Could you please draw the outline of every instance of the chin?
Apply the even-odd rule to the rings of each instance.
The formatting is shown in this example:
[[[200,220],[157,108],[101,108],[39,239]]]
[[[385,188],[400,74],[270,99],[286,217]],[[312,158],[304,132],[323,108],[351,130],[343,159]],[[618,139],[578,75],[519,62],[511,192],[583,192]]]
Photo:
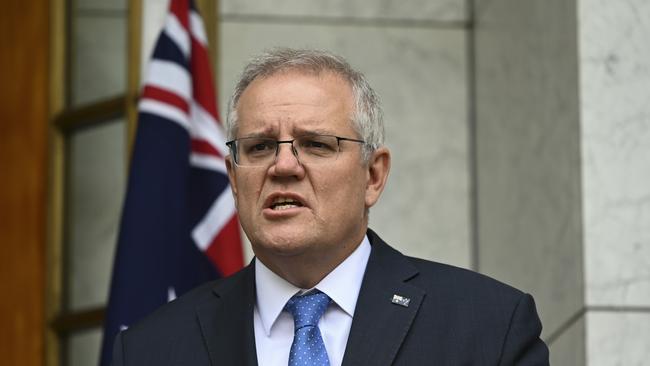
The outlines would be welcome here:
[[[306,234],[303,229],[292,228],[276,228],[274,229],[263,229],[257,232],[260,234],[255,241],[254,247],[269,254],[284,256],[290,256],[299,255],[305,252],[306,249],[312,247],[313,238]]]

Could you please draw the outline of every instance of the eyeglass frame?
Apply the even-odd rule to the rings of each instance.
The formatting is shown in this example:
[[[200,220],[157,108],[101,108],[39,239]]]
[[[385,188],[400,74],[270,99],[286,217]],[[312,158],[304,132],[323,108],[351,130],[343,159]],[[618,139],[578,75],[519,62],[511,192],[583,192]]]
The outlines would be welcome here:
[[[269,165],[276,160],[279,153],[280,144],[290,144],[292,154],[302,166],[303,163],[300,159],[297,149],[294,147],[293,143],[298,139],[309,137],[323,137],[323,136],[336,138],[338,150],[337,153],[337,158],[340,151],[340,141],[349,141],[364,144],[368,144],[363,140],[324,134],[308,134],[288,140],[275,140],[271,138],[254,136],[238,138],[228,141],[225,143],[230,150],[233,157],[233,162],[238,166],[242,167],[237,160],[240,160],[234,148],[236,145],[237,141],[245,139],[261,139],[270,140],[275,142],[275,150],[274,159],[269,164]],[[243,167],[262,167],[266,165],[243,165]]]

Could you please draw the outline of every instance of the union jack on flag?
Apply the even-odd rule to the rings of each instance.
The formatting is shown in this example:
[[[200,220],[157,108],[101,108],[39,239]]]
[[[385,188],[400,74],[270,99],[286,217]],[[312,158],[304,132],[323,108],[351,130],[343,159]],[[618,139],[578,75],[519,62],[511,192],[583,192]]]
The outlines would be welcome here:
[[[129,326],[158,307],[205,281],[232,274],[244,266],[239,227],[224,161],[227,152],[223,130],[219,121],[215,93],[207,48],[207,39],[203,22],[192,0],[171,0],[164,28],[158,38],[148,69],[139,105],[138,127],[133,151],[127,192],[122,215],[104,332],[101,365],[110,365],[113,340],[119,330]]]

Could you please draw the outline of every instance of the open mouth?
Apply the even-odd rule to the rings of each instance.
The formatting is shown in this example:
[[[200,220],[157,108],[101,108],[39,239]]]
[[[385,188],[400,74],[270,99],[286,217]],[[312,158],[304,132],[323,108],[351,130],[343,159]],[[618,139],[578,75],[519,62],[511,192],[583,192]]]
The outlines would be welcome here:
[[[269,207],[273,210],[275,211],[279,211],[303,206],[303,204],[295,199],[283,197],[277,197],[277,198],[273,200]]]

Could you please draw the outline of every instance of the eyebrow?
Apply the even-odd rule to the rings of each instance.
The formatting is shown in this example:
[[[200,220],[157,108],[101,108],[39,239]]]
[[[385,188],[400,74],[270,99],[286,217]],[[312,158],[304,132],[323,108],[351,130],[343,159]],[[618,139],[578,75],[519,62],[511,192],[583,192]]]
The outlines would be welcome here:
[[[335,133],[330,130],[327,130],[319,128],[311,129],[295,128],[295,132],[294,136],[320,135],[335,135]],[[274,132],[273,129],[269,129],[259,132],[253,132],[240,138],[271,138],[271,136]]]

